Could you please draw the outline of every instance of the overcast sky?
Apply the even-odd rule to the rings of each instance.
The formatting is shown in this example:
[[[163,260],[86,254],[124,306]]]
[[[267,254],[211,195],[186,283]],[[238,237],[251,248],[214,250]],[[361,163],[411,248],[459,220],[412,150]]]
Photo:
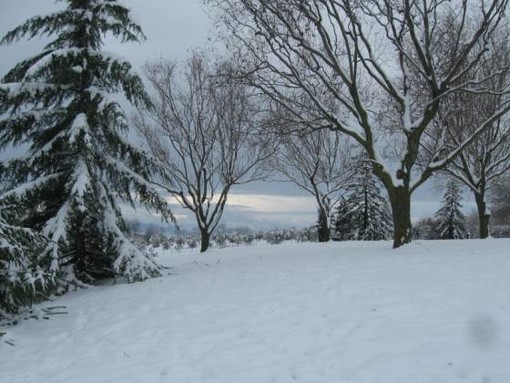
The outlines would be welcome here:
[[[119,53],[129,59],[134,65],[139,66],[148,60],[162,57],[174,59],[184,58],[191,48],[204,45],[211,30],[212,24],[200,0],[123,0],[122,3],[130,8],[146,34],[147,40],[141,44],[121,44],[112,39],[107,42],[105,49]],[[61,9],[66,3],[53,0],[0,0],[0,35],[4,35],[7,31],[17,26],[30,16],[39,15]],[[20,42],[7,47],[0,47],[0,72],[2,73],[20,59],[34,53],[44,45],[38,40],[30,43]]]
[[[121,44],[115,40],[108,41],[104,49],[122,55],[139,68],[148,60],[160,58],[179,60],[185,59],[191,48],[210,47],[209,37],[213,34],[212,25],[207,12],[199,0],[121,0],[123,4],[130,7],[148,38],[143,44]],[[234,188],[227,210],[224,223],[231,227],[245,225],[260,228],[278,226],[306,226],[314,224],[316,217],[316,210],[313,199],[289,184],[274,183],[260,184]],[[44,14],[62,8],[65,3],[52,0],[0,0],[0,36],[32,16]],[[44,44],[39,38],[32,41],[23,41],[7,46],[0,46],[0,77],[20,60],[41,50]],[[433,185],[429,185],[415,195],[413,206],[413,219],[432,213],[437,209],[441,192],[434,190]],[[181,226],[193,226],[192,219],[185,212],[175,207]],[[142,211],[137,211],[135,216],[146,221],[147,215]]]

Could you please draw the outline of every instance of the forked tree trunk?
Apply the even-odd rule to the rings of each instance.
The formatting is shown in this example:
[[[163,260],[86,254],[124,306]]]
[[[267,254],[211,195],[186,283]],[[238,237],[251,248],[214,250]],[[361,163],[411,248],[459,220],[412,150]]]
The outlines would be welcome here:
[[[475,200],[477,205],[479,224],[479,237],[483,239],[489,237],[489,224],[490,214],[486,211],[487,205],[486,207],[485,197],[484,193],[475,193]]]
[[[209,247],[210,243],[210,238],[211,234],[209,233],[208,229],[201,229],[201,243],[200,252],[202,253],[206,251]]]
[[[411,223],[411,196],[409,188],[404,186],[400,186],[396,187],[393,187],[388,190],[391,204],[393,221],[393,248],[397,248],[405,244],[410,243],[412,238]]]

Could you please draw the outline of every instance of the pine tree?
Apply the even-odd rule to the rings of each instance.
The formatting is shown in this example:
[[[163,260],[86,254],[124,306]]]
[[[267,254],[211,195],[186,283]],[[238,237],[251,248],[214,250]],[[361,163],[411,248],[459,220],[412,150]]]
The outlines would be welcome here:
[[[352,213],[349,208],[349,202],[344,196],[339,202],[336,208],[332,218],[334,229],[334,240],[341,240],[343,241],[352,239],[351,233],[351,229]]]
[[[55,275],[51,261],[50,252],[53,245],[45,238],[33,230],[24,228],[8,223],[8,220],[12,222],[20,206],[9,206],[7,198],[0,206],[0,321],[13,314],[18,314],[20,309],[42,300],[54,290],[55,284]]]
[[[335,226],[335,238],[342,240],[383,240],[388,239],[391,234],[392,221],[387,202],[385,198],[381,195],[381,190],[377,180],[373,175],[369,163],[363,163],[353,181],[346,188],[346,197],[342,199],[336,209],[336,213],[334,218]]]
[[[35,16],[6,34],[0,43],[7,44],[24,37],[47,36],[53,39],[42,52],[19,63],[4,76],[0,85],[0,112],[4,112],[0,120],[0,150],[12,145],[29,149],[27,154],[4,163],[0,177],[0,184],[6,193],[0,196],[0,202],[8,197],[14,199],[15,206],[23,206],[23,213],[14,218],[19,226],[35,232],[56,244],[49,254],[54,270],[70,282],[78,283],[115,275],[123,275],[128,281],[141,280],[159,274],[159,269],[152,259],[135,247],[125,235],[126,227],[119,206],[119,199],[132,204],[137,197],[145,206],[172,218],[166,203],[148,181],[155,168],[143,151],[135,147],[126,140],[128,125],[125,114],[118,102],[118,94],[122,94],[133,105],[148,105],[148,100],[141,79],[133,72],[130,64],[122,59],[102,51],[104,35],[110,34],[126,42],[135,42],[145,39],[142,30],[131,18],[129,10],[114,0],[65,0],[66,8],[46,16]],[[8,238],[9,244],[16,239]]]
[[[465,218],[461,210],[462,206],[461,202],[462,198],[458,184],[454,180],[449,180],[447,184],[440,208],[435,214],[435,219],[437,224],[436,228],[439,238],[444,239],[459,239],[466,238],[467,234]]]

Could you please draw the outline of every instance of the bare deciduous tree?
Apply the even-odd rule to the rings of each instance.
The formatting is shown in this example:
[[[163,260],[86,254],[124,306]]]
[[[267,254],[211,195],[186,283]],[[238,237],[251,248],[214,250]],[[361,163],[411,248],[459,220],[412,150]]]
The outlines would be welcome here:
[[[282,137],[276,160],[278,170],[285,178],[312,195],[316,200],[318,211],[318,234],[319,242],[326,242],[330,240],[330,217],[333,209],[340,199],[340,192],[349,180],[353,170],[354,156],[352,144],[342,140],[338,133],[325,129],[308,132],[291,132]]]
[[[238,47],[239,69],[249,83],[270,96],[273,101],[292,114],[297,122],[310,118],[310,110],[303,114],[303,105],[313,105],[313,113],[319,122],[351,137],[362,146],[373,165],[374,174],[382,181],[390,198],[394,224],[394,248],[411,240],[410,220],[411,194],[435,172],[442,169],[479,135],[510,110],[507,87],[503,90],[491,89],[489,79],[506,68],[495,68],[483,78],[465,78],[487,57],[488,49],[476,50],[479,46],[486,47],[492,34],[499,28],[509,0],[468,1],[464,0],[375,0],[204,0],[214,4],[233,39],[228,48]],[[424,168],[417,167],[423,138],[434,125],[444,97],[459,92],[493,93],[504,96],[504,102],[455,147],[439,145]],[[389,145],[399,150],[391,164],[385,163],[383,152]],[[445,35],[451,35],[457,43],[446,52],[442,43]],[[391,133],[390,142],[383,128],[389,126]],[[300,93],[301,97],[287,97],[288,92]],[[332,105],[323,102],[324,98],[335,101]]]
[[[229,69],[227,63],[215,68],[204,55],[194,53],[181,73],[176,64],[164,60],[146,65],[146,74],[154,92],[153,109],[141,111],[134,123],[145,140],[153,156],[157,158],[162,166],[166,181],[160,183],[183,207],[193,212],[201,234],[201,253],[209,248],[210,236],[219,223],[223,214],[228,195],[233,185],[244,183],[264,178],[268,173],[263,164],[275,152],[269,135],[258,135],[259,111],[256,103],[245,87],[217,75]]]
[[[494,213],[494,220],[499,224],[503,224],[510,225],[510,173],[498,180],[498,181],[491,192],[491,201],[493,205]]]
[[[504,173],[510,170],[510,117],[506,115],[496,120],[453,160],[445,170],[447,174],[466,185],[473,194],[477,205],[480,238],[487,238],[489,234],[489,226],[490,212],[487,208],[486,195]],[[489,88],[498,91],[494,93],[484,93],[458,92],[445,98],[440,114],[439,125],[436,134],[440,138],[443,131],[446,135],[446,139],[450,144],[452,149],[458,146],[478,129],[506,101],[502,94],[504,90],[510,83],[510,72],[507,68],[496,75],[489,77],[490,84]],[[510,61],[509,37],[506,35],[494,36],[488,48],[489,54],[479,67],[473,68],[479,74],[473,73],[470,77],[486,78],[490,74],[495,74]],[[433,142],[438,142],[435,136]]]

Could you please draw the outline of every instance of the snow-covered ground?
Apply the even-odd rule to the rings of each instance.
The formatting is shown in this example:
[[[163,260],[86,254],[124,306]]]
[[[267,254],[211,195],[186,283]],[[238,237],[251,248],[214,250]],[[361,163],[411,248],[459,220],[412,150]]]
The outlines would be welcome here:
[[[119,382],[226,383],[230,382],[385,383],[453,383],[457,382],[510,383],[510,240],[420,241],[393,251],[387,242],[367,243],[291,244],[214,250],[207,254],[162,255],[160,261],[169,267],[169,275],[142,283],[96,287],[71,293],[48,305],[66,305],[70,314],[52,317],[49,321],[27,321],[17,326],[0,329],[8,333],[0,340],[0,382],[51,382],[72,383]]]

